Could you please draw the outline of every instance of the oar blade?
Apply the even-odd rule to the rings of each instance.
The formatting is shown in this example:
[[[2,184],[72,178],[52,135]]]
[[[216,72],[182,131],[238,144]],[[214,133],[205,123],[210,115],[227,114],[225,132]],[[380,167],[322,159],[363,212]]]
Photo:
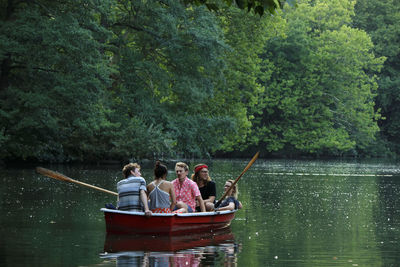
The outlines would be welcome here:
[[[45,168],[40,167],[36,167],[36,172],[45,176],[63,181],[77,184],[88,187],[107,193],[118,196],[118,193],[105,189],[89,184],[72,179],[62,174]]]
[[[42,167],[36,167],[36,172],[45,176],[56,179],[63,181],[71,182],[71,179],[62,174],[59,173]]]

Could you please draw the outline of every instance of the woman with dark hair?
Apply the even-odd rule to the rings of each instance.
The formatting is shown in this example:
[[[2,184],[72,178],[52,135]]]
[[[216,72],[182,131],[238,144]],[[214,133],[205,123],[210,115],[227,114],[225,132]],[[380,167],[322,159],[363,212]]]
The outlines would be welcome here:
[[[147,187],[149,203],[149,209],[154,213],[171,213],[176,204],[176,200],[173,186],[171,182],[165,181],[168,173],[167,167],[159,161],[157,161],[154,168],[154,181],[150,183]]]
[[[216,187],[215,182],[212,181],[209,175],[208,166],[204,164],[199,164],[195,166],[194,170],[194,174],[192,174],[192,180],[198,185],[202,198],[203,198],[206,211],[210,211],[213,209],[216,196]],[[198,204],[196,206],[196,211],[200,211],[200,208]]]
[[[237,200],[238,193],[238,189],[237,184],[232,187],[234,188],[229,189],[232,185],[234,182],[234,180],[227,180],[224,186],[224,189],[225,193],[228,189],[229,190],[228,195],[227,193],[226,197],[221,203],[215,210],[221,211],[228,210],[240,209],[243,207],[242,206],[241,202]]]

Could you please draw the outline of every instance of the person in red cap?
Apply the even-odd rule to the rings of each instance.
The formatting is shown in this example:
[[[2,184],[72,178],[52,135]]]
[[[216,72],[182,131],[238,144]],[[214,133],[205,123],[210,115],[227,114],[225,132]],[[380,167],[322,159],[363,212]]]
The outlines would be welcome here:
[[[213,210],[216,198],[216,187],[215,182],[212,181],[209,175],[208,166],[204,164],[199,164],[194,167],[194,174],[192,174],[192,180],[198,185],[201,195],[203,199],[206,211],[211,211]],[[195,210],[200,211],[200,207],[198,203]]]

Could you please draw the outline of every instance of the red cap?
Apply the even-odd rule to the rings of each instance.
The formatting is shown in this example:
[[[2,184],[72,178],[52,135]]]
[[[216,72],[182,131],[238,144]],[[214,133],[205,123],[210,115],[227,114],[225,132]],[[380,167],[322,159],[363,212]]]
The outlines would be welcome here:
[[[197,167],[196,167],[194,171],[196,172],[194,173],[196,173],[202,169],[205,168],[209,169],[208,168],[208,166],[206,165],[201,165]]]

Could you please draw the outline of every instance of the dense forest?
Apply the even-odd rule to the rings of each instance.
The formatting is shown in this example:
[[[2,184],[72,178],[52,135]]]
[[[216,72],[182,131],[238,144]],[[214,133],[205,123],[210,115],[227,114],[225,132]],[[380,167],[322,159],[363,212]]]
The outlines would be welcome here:
[[[54,162],[85,161],[180,157],[206,157],[222,155],[245,155],[259,149],[262,156],[287,157],[311,156],[316,157],[395,157],[400,154],[400,29],[400,0],[301,0],[284,2],[259,0],[236,1],[118,0],[0,0],[0,161],[28,160]]]

